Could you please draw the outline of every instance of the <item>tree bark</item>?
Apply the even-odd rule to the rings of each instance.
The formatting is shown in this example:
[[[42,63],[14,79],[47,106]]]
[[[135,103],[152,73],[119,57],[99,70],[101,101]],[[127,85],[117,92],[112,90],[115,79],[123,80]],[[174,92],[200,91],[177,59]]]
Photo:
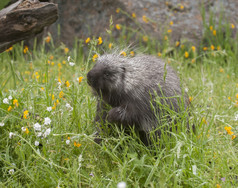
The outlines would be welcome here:
[[[53,23],[58,19],[58,8],[56,4],[52,3],[40,2],[37,0],[19,0],[19,1],[0,11],[0,53],[4,51],[10,47],[14,44],[20,41],[33,37],[44,29],[45,26],[48,26]]]

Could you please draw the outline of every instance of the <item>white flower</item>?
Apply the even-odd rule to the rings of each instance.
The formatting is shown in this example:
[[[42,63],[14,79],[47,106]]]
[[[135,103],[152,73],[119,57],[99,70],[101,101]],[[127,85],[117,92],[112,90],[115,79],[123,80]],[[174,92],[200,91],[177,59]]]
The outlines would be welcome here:
[[[20,129],[24,132],[27,130],[25,129],[27,128],[23,127]]]
[[[45,137],[46,137],[50,134],[51,130],[52,129],[48,128],[43,135]]]
[[[12,96],[11,95],[7,98],[10,100],[12,100]]]
[[[189,89],[186,87],[185,90],[186,94],[187,93]]]
[[[2,127],[5,125],[2,121],[0,124],[1,128]]]
[[[42,132],[38,132],[37,137],[41,137],[42,136]]]
[[[44,118],[44,124],[46,125],[50,125],[51,121],[52,120],[48,117]]]
[[[52,107],[47,107],[47,111],[49,111],[49,113],[52,109]]]
[[[35,131],[41,131],[41,125],[39,123],[35,123],[34,126]]]
[[[3,101],[4,104],[9,104],[9,99],[8,98],[4,98]]]
[[[117,188],[126,188],[126,183],[124,182],[120,182],[117,184]]]
[[[15,134],[11,132],[10,131],[9,135],[10,140]]]
[[[9,171],[9,175],[10,173],[11,175],[14,173],[14,169],[10,169]]]
[[[69,63],[70,66],[74,66],[76,64],[72,62],[69,62]]]
[[[70,61],[70,56],[68,56],[67,60]]]
[[[66,140],[66,144],[69,144],[70,142],[70,140]]]
[[[234,121],[238,121],[238,112],[234,114],[236,115],[235,116]]]
[[[198,174],[196,173],[197,167],[196,165],[192,165],[192,170],[194,175]]]
[[[35,141],[35,146],[39,146],[39,141]]]
[[[66,103],[66,108],[70,111],[74,110],[73,109],[73,107],[70,107],[72,106],[68,103]]]

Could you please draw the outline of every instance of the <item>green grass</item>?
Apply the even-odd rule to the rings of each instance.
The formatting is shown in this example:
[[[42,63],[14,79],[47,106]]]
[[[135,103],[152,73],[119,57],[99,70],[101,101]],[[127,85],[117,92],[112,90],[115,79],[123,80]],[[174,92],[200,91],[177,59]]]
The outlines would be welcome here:
[[[192,44],[183,43],[176,47],[167,40],[157,41],[149,37],[148,41],[143,41],[143,34],[131,32],[131,28],[123,28],[121,36],[118,40],[112,38],[111,34],[108,40],[104,40],[102,45],[98,45],[95,37],[89,44],[85,44],[84,40],[75,41],[75,45],[68,53],[64,52],[65,46],[54,47],[52,39],[50,43],[44,43],[38,48],[29,49],[27,53],[23,53],[24,45],[15,45],[11,51],[0,54],[0,122],[5,123],[0,128],[0,187],[114,187],[123,180],[130,187],[238,187],[238,151],[237,138],[233,139],[224,128],[229,126],[234,135],[238,136],[238,121],[236,121],[238,105],[238,70],[237,66],[238,58],[238,40],[232,40],[229,35],[230,31],[228,23],[226,36],[222,35],[218,28],[216,37],[210,32],[209,25],[205,25],[204,43],[194,51],[191,49]],[[103,136],[103,143],[99,145],[93,142],[93,134],[95,130],[94,119],[96,107],[96,99],[92,94],[86,80],[86,75],[94,63],[91,58],[97,53],[102,54],[103,50],[109,51],[108,46],[110,41],[114,47],[127,45],[134,37],[141,41],[136,47],[135,53],[145,53],[155,55],[160,52],[163,59],[176,69],[181,78],[183,86],[187,89],[191,100],[191,114],[190,122],[196,126],[196,134],[186,132],[184,123],[187,117],[182,117],[178,124],[179,130],[168,135],[164,134],[158,142],[151,148],[145,147],[138,139],[132,130],[132,135],[127,135],[121,130],[116,127],[112,127],[112,134]],[[48,136],[37,137],[38,132],[33,129],[36,123],[42,125],[42,134],[48,129],[52,129]],[[51,124],[43,126],[46,117],[51,118]],[[76,66],[70,66],[67,60],[67,56],[71,57],[70,62],[74,62]],[[3,103],[3,99],[12,97],[8,104]],[[125,35],[128,43],[121,43]],[[55,107],[51,112],[47,111],[47,107]],[[76,79],[82,76],[83,78],[81,84]],[[10,132],[14,133],[13,138],[8,137]],[[204,46],[208,47],[207,51],[202,50]],[[39,146],[34,145],[36,141],[40,142]],[[18,106],[12,102],[17,99]],[[214,50],[210,49],[212,45],[216,46]],[[62,83],[59,90],[59,78]],[[189,57],[184,56],[187,50]],[[67,80],[71,86],[67,87]],[[45,45],[49,50],[45,51]],[[113,27],[110,32],[114,32]],[[71,108],[66,104],[70,104]]]

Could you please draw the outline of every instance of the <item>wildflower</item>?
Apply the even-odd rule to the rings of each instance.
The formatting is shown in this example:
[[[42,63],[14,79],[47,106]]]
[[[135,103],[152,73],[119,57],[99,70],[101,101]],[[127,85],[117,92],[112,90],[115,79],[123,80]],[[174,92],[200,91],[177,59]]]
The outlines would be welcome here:
[[[8,112],[10,112],[12,110],[12,106],[9,106],[8,108]]]
[[[238,94],[237,92],[236,97],[238,100]]]
[[[44,119],[44,125],[50,125],[51,121],[52,120],[48,117],[47,117],[45,118]]]
[[[231,97],[229,95],[228,100],[231,100]]]
[[[19,105],[18,100],[16,99],[13,100],[13,106],[14,104],[17,108]]]
[[[54,58],[54,56],[52,55],[48,58],[51,60],[55,59]]]
[[[39,141],[35,141],[35,146],[39,146]]]
[[[5,125],[2,121],[0,124],[0,127],[3,127]]]
[[[27,134],[29,133],[29,132],[28,128],[24,127],[22,127],[21,130]]]
[[[70,67],[71,66],[74,66],[76,64],[73,62],[69,62]]]
[[[10,100],[12,100],[13,99],[11,95],[7,98]]]
[[[131,51],[130,54],[132,57],[135,56],[135,55],[134,51]]]
[[[52,111],[52,107],[47,107],[47,111],[49,112]]]
[[[193,46],[191,47],[193,52],[197,51],[196,50],[196,48],[197,47]]]
[[[81,75],[78,79],[79,85],[82,81],[83,77]]]
[[[44,91],[44,88],[42,86],[40,90],[43,91]]]
[[[120,182],[117,184],[117,188],[126,188],[126,183],[124,182]]]
[[[60,91],[59,96],[59,98],[63,98],[64,94],[63,91]]]
[[[23,118],[26,119],[29,117],[29,112],[30,111],[26,110],[23,112]]]
[[[57,64],[59,69],[63,68],[62,67],[61,63],[59,63]]]
[[[232,135],[232,140],[233,140],[237,137],[235,135]]]
[[[35,123],[34,126],[34,130],[37,131],[41,131],[41,125],[39,123]]]
[[[85,41],[85,42],[87,45],[90,41],[91,40],[89,36]]]
[[[108,43],[110,44],[108,46],[110,50],[112,47],[112,43]]]
[[[42,132],[38,132],[37,135],[37,137],[41,137],[42,136]]]
[[[189,100],[190,102],[194,99],[193,98],[192,96],[189,96]]]
[[[28,51],[28,46],[25,46],[23,51],[25,55]]]
[[[235,27],[235,26],[232,22],[230,25],[233,30]]]
[[[4,104],[9,104],[9,99],[8,98],[4,98],[3,101]]]
[[[186,51],[184,55],[186,59],[187,58],[189,57],[189,53]]]
[[[172,26],[174,24],[173,21],[170,21],[170,25]]]
[[[203,50],[206,51],[207,49],[207,47],[203,47]]]
[[[50,134],[51,130],[52,129],[48,128],[43,135],[43,137],[46,137]]]
[[[66,140],[66,144],[69,144],[70,142],[70,140]]]
[[[68,55],[67,59],[69,62],[71,57],[69,56]]]
[[[101,37],[99,37],[98,40],[98,45],[102,44],[102,42],[103,42]]]
[[[203,123],[207,125],[207,122],[205,118],[203,116],[202,121]]]
[[[10,140],[15,134],[15,133],[10,132],[9,135]]]
[[[73,107],[70,107],[72,106],[68,103],[66,103],[66,108],[70,111],[74,110],[73,109]]]
[[[94,177],[94,173],[93,175],[92,171],[89,175],[93,177]]]
[[[95,54],[92,59],[93,59],[93,62],[95,62],[98,57],[98,56],[99,55]]]
[[[217,184],[216,186],[217,188],[221,188],[221,185]]]
[[[136,18],[136,14],[134,13],[132,13],[132,17],[135,18]]]
[[[232,135],[235,133],[231,131],[231,127],[227,127],[227,126],[224,128],[227,132],[227,134]]]
[[[211,26],[209,27],[210,31],[213,31],[213,26]]]
[[[216,36],[216,30],[213,30],[213,35]]]
[[[220,179],[223,180],[221,181],[225,182],[225,177],[224,177]]]
[[[148,41],[148,36],[143,36],[143,41],[146,42]]]
[[[74,142],[74,146],[76,147],[80,147],[81,145],[81,144],[76,142],[75,140]]]
[[[211,50],[213,50],[215,49],[214,45],[211,45],[210,49],[211,47]]]
[[[166,36],[164,36],[164,40],[168,40],[168,37]]]
[[[162,54],[159,52],[157,54],[160,58]]]
[[[9,171],[9,175],[10,173],[11,175],[15,172],[14,169],[10,169]]]
[[[55,99],[54,94],[52,94],[52,101]]]
[[[217,46],[217,50],[221,50],[221,47],[219,46]]]
[[[223,70],[225,69],[221,68],[218,70],[222,73],[225,71]]]
[[[144,14],[142,18],[145,23],[148,23],[149,22],[147,17],[146,17]]]
[[[66,81],[65,83],[66,87],[69,87],[70,85],[69,81]]]
[[[116,11],[116,13],[119,13],[120,12],[120,8],[117,8]]]
[[[51,41],[50,35],[49,37],[48,35],[45,39],[45,42],[48,43]]]
[[[177,40],[175,44],[176,46],[177,48],[180,44],[179,40],[178,42]]]
[[[65,65],[66,63],[67,62],[63,60],[62,63],[63,64]]]
[[[194,59],[193,58],[191,62],[194,63],[195,63],[196,60]]]
[[[64,48],[64,52],[66,55],[69,51],[69,48],[65,47],[67,48]]]
[[[125,51],[121,51],[120,54],[121,55],[123,55],[125,57],[127,55]]]
[[[115,26],[117,30],[121,30],[121,28],[120,24],[116,24],[116,26]]]
[[[170,29],[168,29],[167,32],[170,33],[173,31]]]
[[[184,6],[182,5],[180,5],[180,9],[183,10],[184,10]]]
[[[12,51],[13,47],[12,46],[5,51],[7,52]]]

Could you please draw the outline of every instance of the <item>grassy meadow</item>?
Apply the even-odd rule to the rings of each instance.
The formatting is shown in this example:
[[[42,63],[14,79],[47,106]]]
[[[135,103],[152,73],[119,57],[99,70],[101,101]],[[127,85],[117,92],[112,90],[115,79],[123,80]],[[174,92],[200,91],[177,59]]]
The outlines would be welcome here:
[[[204,24],[204,35],[200,46],[196,47],[188,42],[178,41],[173,44],[170,40],[170,36],[173,31],[171,21],[162,41],[158,41],[140,31],[134,32],[126,26],[114,24],[110,21],[107,39],[99,36],[76,40],[74,47],[70,49],[63,44],[56,46],[51,35],[45,38],[41,45],[29,48],[22,43],[15,45],[0,55],[0,187],[117,187],[118,182],[125,182],[128,187],[234,187],[238,187],[238,63],[238,37],[231,39],[231,34],[235,26],[231,23],[217,25],[212,22]],[[155,143],[154,147],[148,148],[139,141],[135,134],[127,135],[121,130],[114,126],[111,134],[103,136],[103,142],[99,145],[93,141],[96,129],[94,123],[97,99],[92,95],[90,87],[87,85],[86,74],[95,63],[97,57],[105,51],[109,52],[115,48],[127,49],[120,53],[131,58],[138,53],[151,54],[163,59],[179,73],[184,90],[188,93],[191,104],[191,109],[190,123],[195,125],[197,133],[187,132],[183,128],[164,136]],[[122,48],[129,45],[135,37],[139,42],[134,48]],[[115,31],[122,33],[117,40],[112,37]],[[185,126],[184,121],[187,117],[183,117],[180,122],[177,122],[178,126]],[[136,19],[134,14],[132,19]]]

